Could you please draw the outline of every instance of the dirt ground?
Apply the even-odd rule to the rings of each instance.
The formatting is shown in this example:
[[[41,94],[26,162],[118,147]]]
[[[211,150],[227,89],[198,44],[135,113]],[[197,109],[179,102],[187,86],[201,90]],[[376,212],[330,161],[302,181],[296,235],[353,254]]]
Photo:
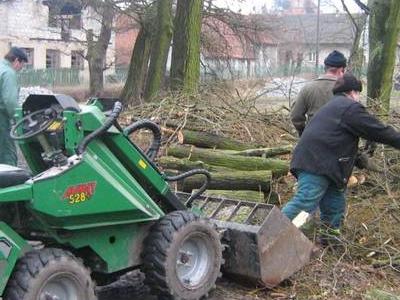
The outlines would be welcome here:
[[[242,286],[236,283],[234,283],[226,279],[222,279],[218,281],[216,289],[212,291],[207,299],[210,300],[251,300],[262,299],[258,294],[258,290],[254,288]],[[114,292],[107,294],[103,294],[100,290],[99,295],[99,300],[131,300],[139,296],[143,300],[157,300],[157,296],[150,295],[150,293],[144,289],[133,290],[127,292],[120,290],[119,291],[115,290]]]

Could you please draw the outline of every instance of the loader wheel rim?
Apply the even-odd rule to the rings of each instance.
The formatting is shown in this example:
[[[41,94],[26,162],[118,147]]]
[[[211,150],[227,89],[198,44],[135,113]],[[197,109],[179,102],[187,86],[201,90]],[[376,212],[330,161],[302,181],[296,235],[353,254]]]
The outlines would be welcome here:
[[[212,259],[212,255],[210,252],[210,244],[204,235],[196,233],[189,236],[183,241],[176,258],[176,270],[179,281],[187,288],[194,288],[202,283],[202,281],[206,278],[210,268],[210,263]]]
[[[80,294],[80,289],[81,291],[80,285],[77,279],[73,276],[69,274],[56,274],[47,280],[44,285],[40,292],[39,300],[80,300],[81,295]]]

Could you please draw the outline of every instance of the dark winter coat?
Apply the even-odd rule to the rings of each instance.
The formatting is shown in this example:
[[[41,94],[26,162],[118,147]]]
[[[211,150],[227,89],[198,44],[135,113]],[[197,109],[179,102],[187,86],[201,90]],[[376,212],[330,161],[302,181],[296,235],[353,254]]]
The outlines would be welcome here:
[[[363,105],[347,97],[344,94],[335,96],[315,114],[313,118],[305,129],[293,153],[293,157],[291,163],[291,172],[295,175],[300,170],[306,171],[315,174],[327,176],[340,188],[345,187],[353,169],[358,147],[359,138],[390,145],[396,148],[400,149],[400,133],[395,130],[390,126],[385,125],[368,113]]]

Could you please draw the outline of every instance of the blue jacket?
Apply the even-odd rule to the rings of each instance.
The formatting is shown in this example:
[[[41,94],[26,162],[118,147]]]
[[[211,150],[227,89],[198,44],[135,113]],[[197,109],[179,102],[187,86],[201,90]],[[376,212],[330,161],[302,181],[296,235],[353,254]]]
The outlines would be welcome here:
[[[390,126],[385,125],[366,111],[365,107],[361,104],[343,95],[336,95],[317,112],[306,127],[293,153],[291,164],[291,171],[295,176],[298,170],[306,171],[314,174],[328,176],[340,189],[345,187],[353,169],[358,149],[358,143],[360,137],[368,140],[390,145],[396,148],[400,149],[400,133]]]
[[[15,111],[16,106],[17,108],[18,103],[18,99],[19,89],[17,81],[17,76],[16,72],[12,67],[10,62],[4,59],[5,60],[0,61],[0,111],[4,112],[8,115],[9,119],[13,118]]]

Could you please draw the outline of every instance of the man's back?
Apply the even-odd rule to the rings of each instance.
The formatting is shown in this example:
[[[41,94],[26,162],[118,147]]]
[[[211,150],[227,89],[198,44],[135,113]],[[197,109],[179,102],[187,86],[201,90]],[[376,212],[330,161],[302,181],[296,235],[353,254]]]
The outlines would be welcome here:
[[[296,99],[296,101],[291,111],[291,120],[296,129],[300,134],[304,129],[306,124],[318,110],[330,100],[333,96],[332,89],[336,81],[336,77],[328,75],[324,75],[303,87]]]

